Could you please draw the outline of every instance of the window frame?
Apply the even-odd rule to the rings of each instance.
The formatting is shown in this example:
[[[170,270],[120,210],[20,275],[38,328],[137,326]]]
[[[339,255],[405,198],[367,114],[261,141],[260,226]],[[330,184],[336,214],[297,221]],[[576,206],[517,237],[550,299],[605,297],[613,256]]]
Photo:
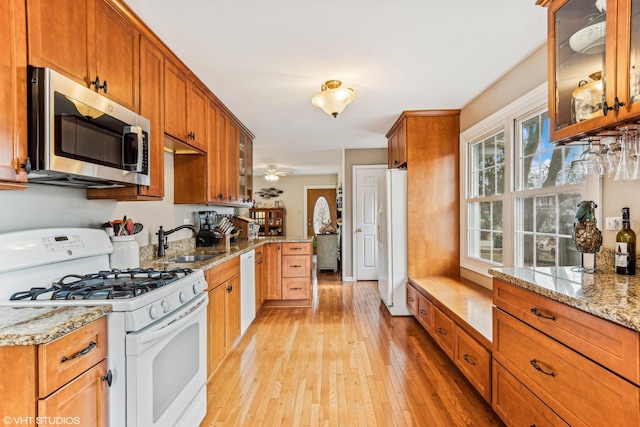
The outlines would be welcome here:
[[[460,135],[460,231],[460,267],[490,278],[489,269],[496,267],[513,267],[515,263],[515,229],[516,199],[531,194],[540,195],[544,191],[555,194],[561,193],[566,186],[541,189],[516,190],[516,177],[519,147],[517,147],[516,123],[525,117],[537,114],[548,109],[548,100],[547,83],[544,83],[464,131]],[[505,147],[504,194],[486,197],[471,197],[471,176],[470,172],[471,146],[492,136],[504,131]],[[503,208],[502,222],[502,264],[480,259],[469,255],[468,215],[470,203],[501,200]],[[600,206],[602,201],[601,192],[601,179],[596,177],[588,177],[583,193],[586,200],[593,200]],[[602,208],[596,211],[598,223],[602,224],[601,219]]]

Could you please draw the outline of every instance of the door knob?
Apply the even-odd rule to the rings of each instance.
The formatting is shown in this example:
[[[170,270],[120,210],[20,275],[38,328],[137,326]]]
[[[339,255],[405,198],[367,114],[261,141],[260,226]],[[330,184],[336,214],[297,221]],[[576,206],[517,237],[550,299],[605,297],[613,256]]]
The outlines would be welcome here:
[[[357,231],[358,232],[362,232],[362,228],[358,228]]]

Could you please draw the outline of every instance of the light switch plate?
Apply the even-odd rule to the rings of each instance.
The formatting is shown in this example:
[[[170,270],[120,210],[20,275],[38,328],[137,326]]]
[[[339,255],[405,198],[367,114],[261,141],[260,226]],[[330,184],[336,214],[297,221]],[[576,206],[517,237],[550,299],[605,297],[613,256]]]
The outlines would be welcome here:
[[[605,224],[605,230],[619,230],[622,224],[622,218],[620,217],[606,217]]]

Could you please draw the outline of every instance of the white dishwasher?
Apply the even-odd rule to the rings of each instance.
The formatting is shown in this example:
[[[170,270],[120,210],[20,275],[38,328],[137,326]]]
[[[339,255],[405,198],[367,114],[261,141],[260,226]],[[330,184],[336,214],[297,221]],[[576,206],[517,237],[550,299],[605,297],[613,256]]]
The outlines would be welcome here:
[[[241,334],[243,334],[255,318],[255,304],[255,250],[248,251],[240,256],[240,284],[241,290],[240,294],[241,302]]]

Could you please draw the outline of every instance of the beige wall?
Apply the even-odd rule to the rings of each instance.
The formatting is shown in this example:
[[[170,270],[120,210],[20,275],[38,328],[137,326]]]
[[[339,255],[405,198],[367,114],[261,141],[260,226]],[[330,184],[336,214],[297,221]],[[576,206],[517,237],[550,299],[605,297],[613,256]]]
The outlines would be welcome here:
[[[352,226],[352,167],[356,165],[386,165],[388,153],[386,148],[377,148],[375,149],[351,149],[345,150],[344,163],[343,207],[343,224],[342,271],[343,279],[353,279],[352,241],[352,234],[351,230]]]
[[[320,186],[337,187],[338,183],[338,174],[330,174],[328,175],[292,175],[280,178],[275,184],[276,188],[283,190],[283,192],[279,198],[265,200],[258,196],[254,196],[255,202],[261,205],[274,206],[276,200],[283,201],[285,206],[286,232],[287,237],[300,237],[304,236],[306,225],[306,220],[304,216],[305,202],[305,186]],[[254,177],[254,192],[272,185],[262,177]]]

